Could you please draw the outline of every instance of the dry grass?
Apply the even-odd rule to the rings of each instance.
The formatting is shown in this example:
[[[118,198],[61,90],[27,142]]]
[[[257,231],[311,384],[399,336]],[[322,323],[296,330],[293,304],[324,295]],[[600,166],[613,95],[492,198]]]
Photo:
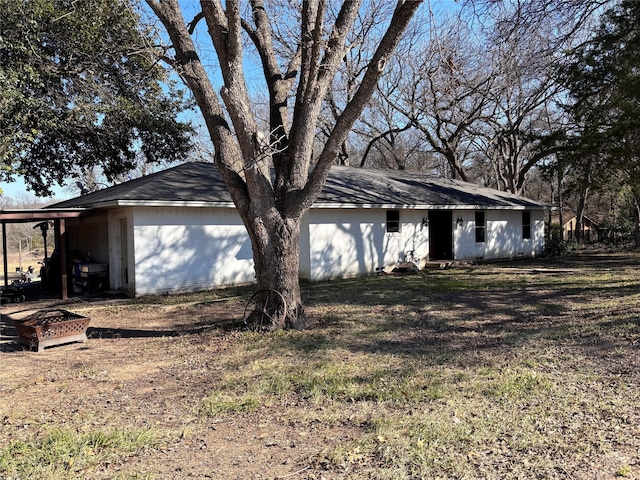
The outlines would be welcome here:
[[[258,334],[242,330],[240,319],[249,290],[239,289],[177,297],[156,297],[118,304],[78,303],[66,307],[93,318],[90,343],[49,349],[42,353],[11,351],[4,353],[0,387],[0,477],[39,478],[28,467],[53,433],[65,431],[76,447],[49,461],[51,469],[68,478],[194,478],[399,479],[438,478],[640,478],[640,254],[626,253],[455,269],[405,277],[376,277],[303,286],[306,310],[315,323],[309,331]],[[89,462],[82,455],[86,435],[117,431],[143,440],[108,444]],[[21,466],[10,462],[18,447],[24,445]]]

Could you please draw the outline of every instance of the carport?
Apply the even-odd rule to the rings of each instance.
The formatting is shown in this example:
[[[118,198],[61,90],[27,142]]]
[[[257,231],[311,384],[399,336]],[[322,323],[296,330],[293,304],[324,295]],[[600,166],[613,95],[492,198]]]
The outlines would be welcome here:
[[[2,227],[3,264],[4,280],[4,286],[8,287],[8,262],[7,239],[6,224],[13,223],[53,222],[54,228],[55,247],[57,247],[60,254],[60,290],[62,299],[68,299],[68,279],[66,255],[66,219],[79,217],[88,209],[80,208],[67,208],[65,209],[22,209],[0,210],[0,220]]]

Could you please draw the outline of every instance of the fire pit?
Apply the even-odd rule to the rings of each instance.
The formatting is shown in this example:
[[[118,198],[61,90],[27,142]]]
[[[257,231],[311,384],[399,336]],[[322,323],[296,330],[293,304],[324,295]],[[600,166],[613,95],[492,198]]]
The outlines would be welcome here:
[[[51,310],[40,310],[19,320],[13,320],[16,329],[21,343],[27,346],[31,349],[36,348],[39,353],[46,347],[51,346],[74,342],[87,342],[86,332],[91,318],[86,317],[61,309],[53,309]]]

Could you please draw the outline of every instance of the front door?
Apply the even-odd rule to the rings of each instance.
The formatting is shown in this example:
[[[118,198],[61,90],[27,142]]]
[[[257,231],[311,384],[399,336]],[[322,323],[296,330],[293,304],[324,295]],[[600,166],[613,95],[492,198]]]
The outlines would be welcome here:
[[[453,233],[452,212],[449,210],[430,210],[428,215],[429,221],[429,260],[453,260]]]

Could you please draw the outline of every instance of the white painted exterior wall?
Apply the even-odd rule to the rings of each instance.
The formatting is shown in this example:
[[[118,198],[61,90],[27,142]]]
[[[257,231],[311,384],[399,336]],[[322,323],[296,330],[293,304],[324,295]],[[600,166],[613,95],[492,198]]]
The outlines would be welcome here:
[[[195,291],[236,284],[251,283],[255,278],[250,240],[239,216],[233,208],[157,207],[128,207],[109,211],[108,219],[108,239],[110,287],[124,289],[135,296],[173,292]],[[429,211],[421,209],[400,209],[400,232],[386,233],[386,208],[312,208],[303,219],[300,246],[300,277],[314,281],[341,278],[373,273],[382,268],[388,268],[403,260],[407,251],[413,251],[416,259],[427,259],[429,254],[429,228],[424,221]],[[531,240],[522,240],[522,210],[486,210],[486,242],[475,243],[475,210],[452,210],[453,224],[453,251],[455,260],[487,260],[541,255],[544,247],[544,211],[531,211]]]
[[[134,272],[133,284],[130,288],[136,295],[155,294],[171,292],[197,291],[221,286],[252,282],[255,278],[250,240],[239,216],[233,208],[154,208],[132,208],[131,225],[132,250],[136,252],[128,269]]]
[[[531,239],[524,239],[522,224],[523,210],[484,210],[486,229],[485,242],[477,243],[475,239],[475,210],[460,210],[454,212],[454,219],[462,218],[462,225],[456,225],[454,232],[454,260],[485,260],[508,259],[524,257],[533,257],[541,255],[544,250],[544,211],[531,211]]]
[[[368,274],[403,261],[406,252],[413,250],[416,257],[425,257],[428,253],[428,228],[424,227],[422,220],[425,212],[418,210],[400,210],[400,233],[386,233],[386,209],[336,209],[313,209],[309,211],[305,229],[308,225],[309,249],[304,251],[301,247],[301,256],[306,257],[301,263],[301,277],[314,281]]]

